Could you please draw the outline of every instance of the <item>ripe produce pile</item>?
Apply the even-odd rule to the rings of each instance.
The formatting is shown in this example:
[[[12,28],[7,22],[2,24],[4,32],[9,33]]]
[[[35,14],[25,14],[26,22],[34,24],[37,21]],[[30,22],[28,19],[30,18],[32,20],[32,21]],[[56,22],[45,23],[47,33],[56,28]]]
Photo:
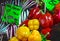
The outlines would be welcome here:
[[[54,1],[50,0],[26,0],[28,1],[24,0],[23,1],[25,2],[18,3],[20,2],[15,2],[15,4],[13,0],[13,2],[14,4],[9,3],[11,4],[6,4],[5,7],[4,13],[1,17],[1,21],[4,22],[0,24],[1,29],[0,27],[1,32],[0,30],[0,32],[5,33],[6,33],[7,37],[9,41],[50,41],[51,39],[52,26],[56,25],[56,24],[60,23],[60,1],[58,0],[52,0]],[[18,6],[19,5],[21,6]]]
[[[48,11],[44,12],[38,7],[41,5],[36,4],[38,5],[36,5],[31,9],[30,9],[28,17],[25,21],[22,22],[16,31],[16,35],[9,40],[10,41],[14,41],[12,40],[17,41],[50,41],[47,39],[50,39],[51,35],[50,33],[52,29],[52,26],[56,24],[60,23],[60,6],[59,8],[60,4],[60,3],[56,5],[54,11],[53,9],[54,13],[55,14],[52,14]]]

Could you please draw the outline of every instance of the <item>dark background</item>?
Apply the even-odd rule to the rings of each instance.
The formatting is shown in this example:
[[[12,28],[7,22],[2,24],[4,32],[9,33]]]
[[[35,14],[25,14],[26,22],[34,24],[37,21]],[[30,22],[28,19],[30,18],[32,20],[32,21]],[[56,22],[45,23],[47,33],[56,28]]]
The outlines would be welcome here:
[[[0,0],[0,4],[6,1],[8,0]]]
[[[51,41],[60,41],[60,23],[55,25],[52,27],[51,37]]]

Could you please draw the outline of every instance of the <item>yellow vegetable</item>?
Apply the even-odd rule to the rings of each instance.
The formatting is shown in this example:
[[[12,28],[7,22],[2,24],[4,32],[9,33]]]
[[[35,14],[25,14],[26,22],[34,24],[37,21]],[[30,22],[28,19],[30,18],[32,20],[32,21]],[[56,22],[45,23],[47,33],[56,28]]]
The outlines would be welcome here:
[[[50,41],[52,40],[48,40],[46,41]]]
[[[27,41],[29,39],[27,38],[23,38],[22,41]]]
[[[26,26],[22,26],[18,28],[16,32],[17,38],[19,39],[28,38],[30,34],[30,31],[28,27]]]
[[[39,21],[38,19],[33,19],[28,21],[28,26],[30,29],[31,30],[35,30],[39,29],[39,24],[40,26]]]
[[[40,35],[39,31],[35,30],[33,30],[31,35],[29,36],[28,41],[42,41],[41,35]]]
[[[16,37],[12,37],[9,41],[19,41]]]

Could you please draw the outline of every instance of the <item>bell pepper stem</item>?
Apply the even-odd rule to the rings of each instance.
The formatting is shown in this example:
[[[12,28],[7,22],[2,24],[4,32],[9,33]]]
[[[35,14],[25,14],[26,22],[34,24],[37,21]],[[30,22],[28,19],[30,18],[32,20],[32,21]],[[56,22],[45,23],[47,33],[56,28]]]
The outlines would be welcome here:
[[[47,33],[42,40],[47,37],[50,33],[48,31]]]
[[[39,5],[39,0],[37,0],[36,1]]]
[[[39,11],[43,13],[41,14],[46,14],[41,10]]]
[[[22,24],[22,26],[25,26],[25,24]],[[21,25],[18,25],[19,28]]]
[[[21,25],[24,26],[25,26],[25,24]]]
[[[48,33],[44,36],[46,37],[51,33],[47,32]]]
[[[44,12],[45,14],[46,12],[46,3],[45,1]]]

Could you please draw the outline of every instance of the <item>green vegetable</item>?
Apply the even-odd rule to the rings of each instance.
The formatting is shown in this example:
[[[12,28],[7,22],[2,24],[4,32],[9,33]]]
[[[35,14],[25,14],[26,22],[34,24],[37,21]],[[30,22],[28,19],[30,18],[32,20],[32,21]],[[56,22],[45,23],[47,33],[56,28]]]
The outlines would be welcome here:
[[[41,33],[42,41],[46,41],[47,40],[45,36],[42,34]]]

